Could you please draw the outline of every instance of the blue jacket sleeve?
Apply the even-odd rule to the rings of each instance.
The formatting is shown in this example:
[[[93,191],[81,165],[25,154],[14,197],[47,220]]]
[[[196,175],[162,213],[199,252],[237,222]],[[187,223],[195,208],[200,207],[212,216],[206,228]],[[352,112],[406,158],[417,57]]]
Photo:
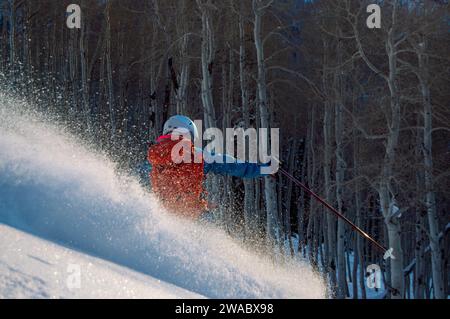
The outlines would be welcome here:
[[[204,166],[204,170],[205,174],[210,173],[232,176],[243,178],[255,178],[260,177],[266,175],[261,173],[261,168],[268,165],[240,161],[228,155],[214,155],[215,161],[212,162],[205,160]],[[220,159],[217,157],[221,157]]]

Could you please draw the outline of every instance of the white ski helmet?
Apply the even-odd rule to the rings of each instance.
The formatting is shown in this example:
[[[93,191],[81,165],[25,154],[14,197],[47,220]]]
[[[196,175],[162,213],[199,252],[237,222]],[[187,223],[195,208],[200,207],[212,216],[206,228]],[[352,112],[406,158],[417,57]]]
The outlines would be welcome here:
[[[165,122],[163,129],[163,134],[165,135],[170,133],[177,129],[186,130],[190,132],[193,139],[194,140],[198,139],[199,136],[197,128],[194,122],[189,118],[185,116],[180,115],[176,115],[171,117]]]

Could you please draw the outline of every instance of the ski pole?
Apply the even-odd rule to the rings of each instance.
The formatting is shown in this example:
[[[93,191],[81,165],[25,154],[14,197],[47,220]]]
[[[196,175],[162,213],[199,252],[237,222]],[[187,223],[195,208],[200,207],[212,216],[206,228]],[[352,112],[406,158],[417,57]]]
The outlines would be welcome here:
[[[387,249],[368,234],[365,232],[346,217],[340,212],[332,206],[325,200],[318,195],[292,175],[281,167],[279,167],[279,171],[297,185],[303,189],[311,196],[332,212],[339,218],[346,222],[350,227],[372,243],[375,247],[382,251],[384,255],[383,257],[385,260],[390,257],[393,259],[395,259],[394,255],[392,254],[393,248]]]

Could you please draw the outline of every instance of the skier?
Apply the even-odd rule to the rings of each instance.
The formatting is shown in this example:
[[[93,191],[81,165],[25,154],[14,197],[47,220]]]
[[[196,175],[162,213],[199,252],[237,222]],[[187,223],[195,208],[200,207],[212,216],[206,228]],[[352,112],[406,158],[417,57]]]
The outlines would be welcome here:
[[[150,170],[150,178],[153,191],[169,211],[182,216],[198,219],[204,213],[208,211],[208,205],[205,199],[206,192],[203,188],[203,180],[207,172],[244,178],[256,178],[262,176],[261,168],[270,165],[245,162],[240,162],[228,155],[203,154],[202,149],[195,149],[194,142],[199,136],[195,123],[187,117],[178,115],[172,117],[164,124],[163,135],[158,138],[155,144],[149,147],[148,158],[149,167],[142,169],[142,172]],[[384,259],[395,258],[392,248],[386,248],[353,223],[340,212],[287,171],[279,167],[279,172],[303,189],[316,200],[342,220],[381,251]],[[191,161],[179,163],[173,162],[172,151],[180,143],[184,144],[182,150],[190,149]],[[222,161],[205,161],[204,156],[222,157]],[[184,138],[185,132],[190,138]],[[275,160],[282,164],[277,158],[272,158]]]
[[[196,149],[193,142],[199,138],[198,130],[194,122],[186,116],[174,115],[166,121],[163,128],[163,135],[156,139],[156,144],[150,146],[148,152],[148,161],[151,167],[150,175],[152,190],[158,197],[160,201],[167,210],[176,214],[196,219],[209,210],[208,204],[205,199],[206,193],[203,186],[204,175],[210,173],[233,176],[243,178],[256,178],[262,176],[261,169],[261,164],[238,161],[229,155],[210,155],[216,157],[222,157],[221,161],[210,162],[204,160],[202,149]],[[190,150],[191,161],[176,164],[172,157],[172,151],[177,144],[179,148],[182,143],[181,150]],[[190,133],[190,139],[185,138],[184,132],[188,137]]]

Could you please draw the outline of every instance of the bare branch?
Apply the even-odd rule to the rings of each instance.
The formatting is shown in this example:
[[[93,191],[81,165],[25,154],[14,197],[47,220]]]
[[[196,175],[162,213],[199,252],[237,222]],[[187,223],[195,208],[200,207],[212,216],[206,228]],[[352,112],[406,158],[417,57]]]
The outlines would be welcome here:
[[[285,72],[296,76],[302,79],[308,84],[310,85],[313,90],[321,99],[325,100],[327,98],[324,94],[317,86],[314,82],[300,72],[295,71],[281,66],[271,66],[267,68],[267,71],[272,70],[277,70]]]

